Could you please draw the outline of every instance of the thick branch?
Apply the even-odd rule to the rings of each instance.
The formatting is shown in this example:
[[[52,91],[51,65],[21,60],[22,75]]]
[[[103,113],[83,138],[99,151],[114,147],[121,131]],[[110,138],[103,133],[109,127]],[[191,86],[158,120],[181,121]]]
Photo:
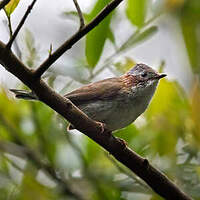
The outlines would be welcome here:
[[[11,48],[12,44],[20,30],[25,22],[25,21],[30,13],[33,7],[36,2],[36,0],[33,0],[32,2],[28,7],[24,15],[16,29],[9,41],[7,45],[7,48]]]
[[[185,194],[163,174],[149,164],[147,160],[142,158],[130,149],[122,145],[120,141],[106,131],[106,129],[102,134],[99,124],[90,119],[67,99],[61,96],[54,91],[46,85],[46,83],[39,79],[37,79],[33,76],[33,72],[31,71],[13,55],[11,51],[7,49],[5,45],[0,41],[0,63],[9,71],[18,78],[32,90],[35,92],[39,99],[57,112],[70,122],[80,131],[89,137],[93,140],[100,145],[110,153],[119,161],[130,169],[147,183],[153,190],[166,199],[171,200],[190,200],[192,199]]]
[[[2,0],[0,3],[0,10],[6,6],[10,1],[11,0]]]
[[[124,0],[114,0],[106,6],[97,16],[96,18],[95,18],[88,24],[81,29],[63,44],[50,56],[47,58],[35,72],[35,77],[40,78],[45,71],[64,53],[69,49],[78,41],[90,31],[94,28],[107,16]]]
[[[74,3],[77,10],[78,15],[80,20],[80,29],[81,29],[85,26],[84,19],[82,12],[78,3],[77,0],[73,0]]]

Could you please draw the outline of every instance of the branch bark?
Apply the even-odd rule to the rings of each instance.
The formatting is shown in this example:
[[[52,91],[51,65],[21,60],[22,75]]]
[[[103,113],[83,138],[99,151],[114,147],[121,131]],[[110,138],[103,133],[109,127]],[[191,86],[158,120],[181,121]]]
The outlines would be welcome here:
[[[80,29],[81,29],[85,26],[84,19],[82,12],[78,3],[77,0],[73,0],[75,6],[79,17],[80,23]]]
[[[171,200],[192,200],[184,193],[163,174],[156,169],[151,165],[150,165],[146,159],[144,159],[138,155],[129,148],[123,146],[119,140],[107,132],[106,130],[102,133],[98,123],[92,120],[86,115],[81,111],[67,99],[61,96],[54,91],[49,87],[46,84],[43,80],[39,79],[34,76],[34,72],[29,69],[20,61],[17,58],[10,50],[5,47],[7,46],[0,41],[0,63],[9,71],[18,78],[32,90],[35,92],[39,99],[61,115],[76,127],[80,131],[86,135],[100,145],[116,158],[120,162],[130,169],[147,183],[153,190],[166,199]]]

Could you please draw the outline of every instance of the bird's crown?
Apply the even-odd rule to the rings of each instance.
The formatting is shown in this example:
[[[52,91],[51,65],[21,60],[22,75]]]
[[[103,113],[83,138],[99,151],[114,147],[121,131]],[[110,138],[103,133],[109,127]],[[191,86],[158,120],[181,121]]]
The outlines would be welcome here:
[[[154,79],[159,80],[159,79],[164,77],[167,75],[165,74],[160,74],[158,73],[153,69],[145,64],[139,63],[141,64],[137,64],[126,74],[131,75],[137,77],[135,78],[141,81],[146,81]]]

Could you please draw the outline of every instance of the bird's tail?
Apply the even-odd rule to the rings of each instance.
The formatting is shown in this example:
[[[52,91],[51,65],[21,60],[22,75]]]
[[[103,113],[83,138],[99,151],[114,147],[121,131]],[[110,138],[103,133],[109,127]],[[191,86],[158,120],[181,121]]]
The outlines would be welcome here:
[[[28,100],[38,100],[38,98],[35,93],[24,90],[10,89],[10,91],[14,93],[16,98]]]

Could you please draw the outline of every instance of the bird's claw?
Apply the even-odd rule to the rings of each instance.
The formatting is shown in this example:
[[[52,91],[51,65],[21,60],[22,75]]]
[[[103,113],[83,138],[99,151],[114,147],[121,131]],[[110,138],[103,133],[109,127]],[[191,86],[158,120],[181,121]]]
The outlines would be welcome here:
[[[104,133],[110,136],[112,135],[112,130],[111,132],[108,128],[107,130],[106,124],[101,122],[97,122],[97,123],[99,126],[100,130],[100,134]]]
[[[117,138],[117,139],[120,143],[124,150],[127,146],[127,142],[124,140],[120,138]]]
[[[101,122],[97,122],[97,124],[98,124],[100,129],[100,133],[103,133],[105,130],[105,124]]]

